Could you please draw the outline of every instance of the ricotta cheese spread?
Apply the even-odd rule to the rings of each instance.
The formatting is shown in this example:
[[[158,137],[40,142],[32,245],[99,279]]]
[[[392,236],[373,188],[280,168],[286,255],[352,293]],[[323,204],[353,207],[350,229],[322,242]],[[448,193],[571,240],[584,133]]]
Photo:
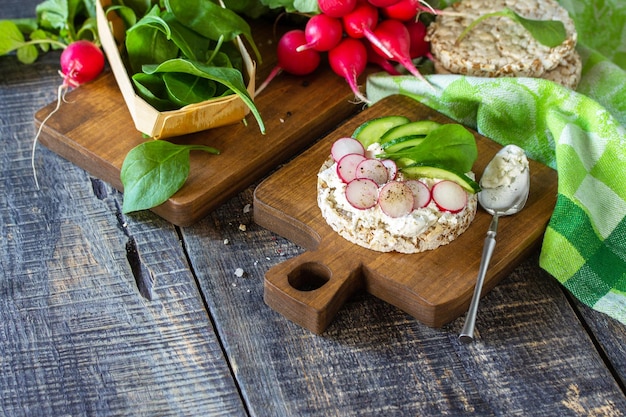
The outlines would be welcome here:
[[[383,252],[397,251],[403,253],[414,253],[433,249],[450,242],[465,231],[475,216],[477,205],[476,194],[469,194],[466,207],[458,213],[452,213],[439,210],[435,203],[431,201],[426,207],[415,209],[408,215],[396,218],[386,215],[378,205],[364,210],[353,207],[347,200],[345,194],[346,184],[337,175],[335,162],[330,157],[323,165],[318,173],[317,201],[323,216],[332,229],[351,242],[370,249]],[[421,179],[430,188],[440,180],[427,178]],[[368,154],[375,154],[377,150],[370,147]],[[400,172],[395,180],[403,180]]]

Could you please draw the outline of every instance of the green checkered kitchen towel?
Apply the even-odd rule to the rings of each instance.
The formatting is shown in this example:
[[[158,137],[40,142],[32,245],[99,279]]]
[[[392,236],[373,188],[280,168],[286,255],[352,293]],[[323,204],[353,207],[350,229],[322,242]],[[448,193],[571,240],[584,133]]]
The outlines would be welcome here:
[[[414,77],[373,74],[367,80],[367,97],[374,103],[389,95],[400,94],[410,96],[459,122],[504,145],[514,143],[524,148],[530,157],[556,169],[558,173],[558,192],[557,203],[545,234],[540,259],[540,266],[552,275],[583,303],[626,324],[626,2],[611,0],[600,2],[578,0],[570,12],[577,25],[579,36],[578,50],[583,60],[583,77],[576,92],[546,80],[525,78],[482,78],[451,75],[428,75],[429,81],[437,87],[435,91]],[[600,26],[592,17],[605,16]],[[562,0],[562,4],[567,8],[570,1]]]

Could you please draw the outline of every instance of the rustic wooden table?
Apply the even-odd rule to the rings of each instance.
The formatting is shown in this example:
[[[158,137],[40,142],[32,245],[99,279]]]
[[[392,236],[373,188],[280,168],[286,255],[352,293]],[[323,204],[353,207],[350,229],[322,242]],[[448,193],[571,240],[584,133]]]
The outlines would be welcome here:
[[[263,276],[269,268],[302,252],[301,248],[255,224],[249,209],[256,181],[190,227],[176,227],[149,211],[125,216],[121,212],[122,195],[111,186],[43,147],[38,147],[36,158],[42,189],[35,188],[29,159],[35,130],[33,114],[56,98],[58,55],[52,52],[28,67],[11,57],[0,57],[1,222],[0,245],[0,414],[8,416],[94,416],[117,415],[150,416],[213,415],[236,416],[429,416],[450,415],[626,415],[626,327],[580,304],[538,266],[537,252],[524,261],[482,300],[477,324],[478,340],[468,346],[457,341],[463,317],[437,329],[424,326],[402,311],[365,293],[352,297],[323,335],[315,335],[282,317],[263,303]],[[3,17],[32,16],[37,0],[4,2]],[[260,71],[261,78],[268,73],[271,58]],[[245,272],[241,278],[235,274],[239,267]],[[137,282],[145,287],[142,295]]]

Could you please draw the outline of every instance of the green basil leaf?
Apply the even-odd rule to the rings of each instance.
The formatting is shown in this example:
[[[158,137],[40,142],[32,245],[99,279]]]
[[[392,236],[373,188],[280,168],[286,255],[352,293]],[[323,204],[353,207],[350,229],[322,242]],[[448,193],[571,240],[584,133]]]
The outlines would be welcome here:
[[[213,98],[216,92],[216,86],[214,81],[205,78],[183,73],[164,73],[163,79],[169,98],[172,102],[182,107],[187,105],[201,102]]]
[[[217,67],[205,65],[200,63],[178,58],[167,61],[157,65],[143,65],[143,71],[148,74],[152,74],[162,72],[181,72],[209,79],[217,82],[226,86],[239,96],[250,109],[256,119],[260,129],[264,134],[265,128],[261,116],[246,88],[240,71],[232,68]]]
[[[417,145],[394,153],[383,154],[383,156],[393,159],[405,158],[409,158],[417,163],[424,164],[437,164],[451,170],[464,173],[471,171],[478,154],[475,138],[471,132],[461,125],[452,123],[453,124],[443,124],[428,134],[423,142]]]
[[[209,0],[165,0],[165,4],[168,11],[174,14],[177,20],[191,29],[212,40],[217,41],[222,38],[226,41],[234,40],[238,35],[243,35],[253,49],[258,61],[261,62],[261,57],[257,47],[253,39],[250,27],[244,19],[233,11],[225,8]],[[211,21],[211,25],[206,23]]]
[[[218,149],[200,145],[178,145],[162,140],[152,140],[141,144],[131,150],[126,156],[122,166],[120,176],[124,189],[124,199],[122,209],[124,213],[152,208],[161,204],[166,201],[183,186],[188,176],[190,167],[189,154],[191,150],[201,150],[219,155]]]

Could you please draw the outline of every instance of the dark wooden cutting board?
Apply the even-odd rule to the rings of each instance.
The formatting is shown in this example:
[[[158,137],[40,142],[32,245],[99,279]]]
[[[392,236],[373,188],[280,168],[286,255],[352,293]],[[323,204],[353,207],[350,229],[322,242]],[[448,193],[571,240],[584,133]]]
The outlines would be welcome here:
[[[219,156],[196,151],[191,153],[190,174],[184,186],[166,202],[151,210],[179,227],[191,225],[228,199],[325,134],[362,108],[352,102],[354,97],[345,81],[334,74],[325,62],[309,76],[297,77],[282,73],[254,100],[266,125],[266,134],[262,135],[252,114],[246,117],[246,125],[240,123],[170,139],[174,143],[201,144],[216,147],[222,152]],[[66,103],[45,123],[39,140],[44,146],[122,191],[123,187],[120,178],[121,167],[127,153],[134,147],[147,140],[137,131],[112,73],[107,72],[95,81],[84,85],[68,93]],[[252,33],[262,54],[263,63],[258,67],[256,85],[260,84],[276,64],[275,46],[280,33],[289,28],[273,27],[271,22],[255,21]],[[57,104],[52,103],[36,112],[35,121],[38,126]],[[40,169],[40,175],[45,175],[45,169]]]
[[[450,119],[406,97],[392,96],[362,112],[265,180],[256,189],[254,195],[254,218],[257,223],[302,246],[307,251],[272,268],[265,275],[265,303],[286,317],[315,333],[322,333],[351,294],[361,289],[404,310],[428,326],[439,327],[455,319],[466,312],[475,286],[484,239],[492,217],[479,208],[475,219],[466,232],[450,244],[431,251],[416,254],[382,253],[366,249],[347,241],[333,231],[322,217],[316,201],[317,171],[328,157],[332,141],[343,136],[349,136],[359,124],[375,117],[394,114],[406,115],[413,120],[429,119],[449,123]],[[497,244],[485,281],[483,295],[491,289],[539,244],[555,205],[557,192],[557,175],[555,170],[531,160],[531,189],[526,207],[518,215],[501,218],[498,229]],[[474,132],[480,154],[473,170],[479,179],[485,167],[501,146]]]

